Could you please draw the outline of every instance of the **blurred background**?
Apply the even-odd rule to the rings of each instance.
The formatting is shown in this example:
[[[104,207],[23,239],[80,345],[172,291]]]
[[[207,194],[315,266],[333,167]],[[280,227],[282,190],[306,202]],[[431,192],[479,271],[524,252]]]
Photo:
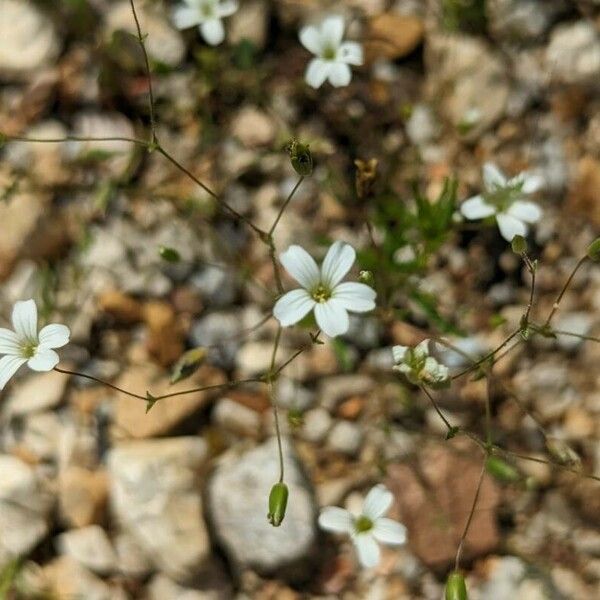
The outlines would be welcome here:
[[[477,487],[483,456],[464,436],[445,441],[446,429],[424,395],[392,373],[392,344],[413,345],[434,333],[447,336],[473,355],[484,355],[517,327],[529,298],[530,274],[493,225],[449,219],[423,224],[416,199],[450,207],[482,190],[481,164],[491,160],[510,176],[529,169],[545,180],[537,199],[545,214],[530,236],[530,256],[539,259],[535,317],[543,322],[565,280],[600,229],[600,2],[596,0],[241,0],[239,10],[224,20],[226,40],[211,48],[194,28],[179,32],[171,22],[171,1],[135,0],[151,65],[158,140],[173,158],[259,227],[267,230],[298,179],[285,148],[293,136],[310,145],[316,169],[298,189],[273,235],[278,253],[294,242],[321,258],[332,240],[346,240],[359,250],[359,267],[373,271],[381,310],[352,318],[348,334],[304,350],[276,382],[275,395],[283,421],[289,507],[283,526],[274,529],[266,520],[268,491],[278,476],[273,416],[264,384],[180,396],[152,406],[81,378],[21,370],[0,395],[0,598],[176,600],[342,598],[439,600]],[[148,78],[128,0],[0,0],[0,325],[7,327],[14,301],[35,297],[42,321],[65,323],[72,329],[71,343],[60,351],[62,367],[83,372],[145,395],[259,376],[269,368],[277,324],[270,315],[277,292],[267,246],[159,152],[127,141],[22,142],[11,138],[121,137],[149,140]],[[483,436],[486,398],[490,397],[493,440],[503,448],[541,461],[513,460],[511,477],[486,475],[462,560],[471,600],[593,599],[600,597],[600,484],[582,474],[600,475],[600,346],[571,336],[535,337],[494,365],[494,383],[466,378],[436,396],[446,417],[463,428]],[[316,517],[322,505],[358,507],[372,484],[384,481],[397,497],[389,515],[407,524],[407,546],[386,550],[377,569],[361,570],[349,541],[317,530]],[[332,12],[346,17],[346,38],[362,42],[366,58],[347,87],[310,89],[303,76],[311,56],[298,41],[299,28]],[[591,263],[582,266],[562,302],[554,327],[583,335],[599,335],[600,273]],[[207,358],[190,380],[169,386],[170,372],[185,349],[204,346]],[[283,361],[308,342],[308,329],[294,328],[283,334],[277,360]],[[459,353],[446,351],[440,358],[458,372],[469,365]],[[179,260],[165,260],[163,246],[177,251]]]

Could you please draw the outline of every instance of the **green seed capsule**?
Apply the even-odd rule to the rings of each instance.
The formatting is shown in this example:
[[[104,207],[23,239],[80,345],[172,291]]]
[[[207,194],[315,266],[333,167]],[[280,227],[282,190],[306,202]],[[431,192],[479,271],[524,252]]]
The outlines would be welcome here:
[[[282,482],[277,482],[272,488],[269,497],[269,504],[268,521],[275,527],[280,526],[285,516],[288,498],[288,488],[286,484]]]
[[[468,597],[466,585],[463,575],[455,570],[448,576],[445,589],[445,600],[468,600]]]
[[[514,482],[520,479],[520,473],[512,466],[499,457],[495,456],[489,456],[486,461],[486,471],[501,482],[510,483]]]
[[[587,256],[592,260],[598,262],[600,261],[600,238],[596,238],[588,247],[587,252]]]
[[[159,246],[159,254],[163,260],[168,262],[175,263],[180,261],[181,257],[178,251],[173,248],[164,246]]]
[[[313,161],[309,146],[301,143],[294,139],[289,143],[288,148],[291,163],[295,171],[302,176],[307,176],[311,174],[313,169]]]

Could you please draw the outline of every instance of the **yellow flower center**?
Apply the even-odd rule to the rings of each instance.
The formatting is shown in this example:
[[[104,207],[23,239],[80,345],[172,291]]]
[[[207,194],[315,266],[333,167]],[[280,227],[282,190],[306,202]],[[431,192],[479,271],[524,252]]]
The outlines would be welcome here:
[[[312,290],[311,295],[314,300],[318,303],[324,303],[331,298],[331,291],[321,284],[320,284]]]
[[[366,516],[362,515],[355,519],[354,526],[357,533],[363,533],[368,531],[373,528],[373,521]]]

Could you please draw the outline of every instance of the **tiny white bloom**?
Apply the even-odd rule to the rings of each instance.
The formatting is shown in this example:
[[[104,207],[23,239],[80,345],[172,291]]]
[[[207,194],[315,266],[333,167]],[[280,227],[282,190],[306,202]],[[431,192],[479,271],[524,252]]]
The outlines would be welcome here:
[[[362,313],[375,309],[376,292],[366,284],[353,282],[340,283],[355,262],[356,252],[349,244],[337,241],[329,248],[320,270],[312,257],[301,246],[293,245],[280,255],[279,260],[288,272],[303,287],[286,293],[276,303],[273,310],[274,315],[284,327],[298,323],[313,309],[318,326],[331,338],[346,333],[349,327],[348,311]]]
[[[58,354],[52,349],[63,347],[69,342],[70,332],[69,328],[60,324],[51,324],[44,327],[38,332],[38,319],[37,308],[33,299],[25,301],[19,301],[15,303],[12,313],[12,323],[14,330],[0,328],[0,355],[4,355],[0,360],[0,390],[2,390],[8,381],[23,364],[27,363],[28,367],[35,371],[50,371],[58,364],[59,360]]]
[[[349,65],[359,66],[363,64],[363,52],[362,47],[358,42],[343,41],[345,25],[343,17],[333,15],[325,18],[318,26],[310,25],[302,28],[299,35],[302,45],[316,56],[308,65],[305,75],[306,82],[313,88],[319,88],[327,79],[335,87],[347,86],[351,80],[351,70]]]
[[[393,495],[384,485],[380,484],[372,488],[365,498],[361,514],[357,516],[342,508],[331,506],[322,509],[318,521],[321,528],[326,530],[349,535],[355,545],[360,563],[367,568],[376,566],[380,559],[380,550],[377,542],[388,545],[400,545],[406,543],[407,533],[405,526],[398,522],[383,516],[389,509],[393,501]]]
[[[527,236],[528,226],[539,221],[542,215],[542,211],[536,203],[524,199],[541,188],[543,183],[540,177],[526,172],[509,179],[492,163],[486,163],[483,168],[483,175],[485,191],[465,201],[460,207],[461,213],[468,219],[473,220],[495,216],[501,234],[509,243],[516,235]]]
[[[424,384],[434,387],[442,387],[448,383],[449,379],[449,369],[444,365],[440,363],[433,357],[429,355],[429,340],[427,338],[413,348],[397,345],[392,348],[395,365],[393,369],[398,371],[404,374],[410,382],[417,385]]]
[[[223,18],[231,15],[237,11],[239,6],[237,0],[184,0],[184,2],[174,8],[172,15],[175,26],[179,29],[186,29],[198,25],[201,34],[207,43],[214,46],[219,44],[224,40],[225,32],[222,20]]]

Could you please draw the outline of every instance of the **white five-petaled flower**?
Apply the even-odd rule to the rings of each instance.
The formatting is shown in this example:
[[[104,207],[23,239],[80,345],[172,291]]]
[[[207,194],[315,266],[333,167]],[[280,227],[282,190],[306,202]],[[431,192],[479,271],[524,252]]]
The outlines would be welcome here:
[[[541,188],[543,183],[542,179],[538,176],[525,172],[509,179],[492,163],[486,163],[483,167],[484,192],[465,201],[460,208],[463,215],[470,220],[480,219],[495,216],[501,234],[509,243],[517,235],[526,236],[529,225],[538,222],[542,215],[542,211],[536,203],[523,199]]]
[[[380,550],[377,542],[388,545],[400,545],[406,542],[407,534],[405,526],[398,522],[383,516],[389,509],[393,501],[393,495],[384,485],[380,484],[372,488],[365,498],[361,514],[357,516],[344,509],[332,506],[323,508],[318,519],[320,527],[326,530],[349,535],[355,545],[360,563],[367,568],[376,566],[380,559]]]
[[[201,34],[207,43],[214,46],[219,44],[224,40],[225,34],[224,27],[222,21],[223,18],[231,15],[237,11],[239,6],[237,0],[184,0],[184,3],[175,7],[172,14],[175,26],[179,29],[186,29],[198,25]]]
[[[293,245],[280,255],[279,260],[288,272],[303,287],[286,293],[276,303],[273,310],[274,315],[284,327],[297,323],[313,310],[318,325],[324,333],[331,337],[346,333],[349,327],[348,312],[367,312],[375,309],[376,292],[366,284],[353,282],[340,283],[352,266],[356,257],[356,251],[348,244],[337,241],[329,248],[320,270],[312,257],[301,246]]]
[[[395,364],[393,369],[398,371],[404,374],[410,382],[416,385],[426,384],[432,387],[443,387],[449,382],[449,370],[445,365],[441,364],[433,357],[429,355],[429,340],[425,339],[413,348],[404,346],[397,345],[392,348],[393,356]]]
[[[363,53],[361,45],[357,42],[343,41],[345,25],[344,20],[341,16],[332,15],[325,18],[318,26],[310,25],[302,28],[299,35],[302,45],[316,56],[308,65],[305,76],[306,81],[312,88],[319,88],[327,79],[335,87],[347,86],[351,80],[351,70],[349,65],[359,66],[363,64]]]
[[[12,323],[14,330],[0,328],[0,354],[5,355],[0,360],[0,390],[2,390],[8,381],[23,364],[27,363],[28,367],[35,371],[50,371],[58,364],[59,360],[58,354],[52,349],[63,347],[69,342],[70,332],[69,328],[60,324],[51,324],[44,327],[38,332],[38,319],[37,308],[33,299],[25,301],[19,301],[15,303],[12,313]]]

